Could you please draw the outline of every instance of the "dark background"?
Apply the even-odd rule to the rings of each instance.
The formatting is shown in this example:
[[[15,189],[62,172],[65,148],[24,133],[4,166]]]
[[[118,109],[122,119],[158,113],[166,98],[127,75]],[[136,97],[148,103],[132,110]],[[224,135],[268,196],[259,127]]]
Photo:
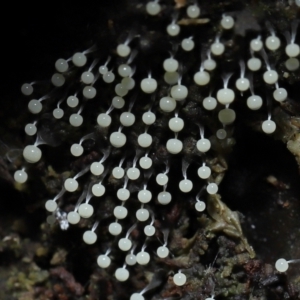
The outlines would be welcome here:
[[[61,1],[58,3],[48,1],[44,1],[37,4],[29,1],[16,3],[12,1],[4,3],[6,8],[2,7],[2,14],[0,23],[1,33],[1,54],[2,60],[1,65],[2,77],[0,83],[2,98],[0,102],[4,101],[3,96],[13,92],[15,96],[20,95],[19,90],[22,83],[37,80],[44,80],[49,79],[54,71],[54,63],[59,58],[68,58],[72,56],[74,52],[87,50],[82,48],[85,44],[90,45],[93,41],[93,34],[97,28],[102,25],[107,24],[108,16],[123,6],[125,1],[109,0],[111,1],[84,1],[79,5],[75,4],[70,1]]]

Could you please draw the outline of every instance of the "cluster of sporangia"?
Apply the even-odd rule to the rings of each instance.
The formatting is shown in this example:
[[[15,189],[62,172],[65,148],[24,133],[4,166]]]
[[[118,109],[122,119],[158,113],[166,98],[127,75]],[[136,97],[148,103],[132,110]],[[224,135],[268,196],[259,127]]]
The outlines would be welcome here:
[[[156,184],[161,187],[161,192],[154,196],[147,187],[148,175],[153,165],[149,154],[153,140],[147,131],[156,120],[156,111],[169,117],[169,129],[173,134],[173,138],[168,139],[165,145],[170,154],[180,156],[184,146],[179,134],[185,126],[185,121],[181,116],[181,108],[189,92],[189,87],[184,85],[185,79],[180,70],[181,62],[176,59],[176,53],[160,63],[164,81],[170,86],[169,93],[159,99],[155,98],[158,87],[158,78],[153,78],[149,72],[148,77],[137,82],[133,75],[138,67],[134,65],[134,56],[130,44],[135,37],[130,37],[118,45],[112,56],[124,58],[123,64],[110,66],[111,57],[106,61],[94,60],[88,65],[90,50],[75,54],[68,60],[58,59],[55,64],[56,72],[50,80],[56,89],[66,85],[70,68],[80,70],[82,86],[82,101],[77,94],[69,95],[57,102],[56,107],[52,107],[54,118],[68,121],[72,127],[79,127],[86,121],[105,129],[112,149],[124,147],[128,141],[123,129],[134,125],[137,118],[141,118],[144,125],[143,132],[136,138],[140,149],[129,167],[122,168],[125,160],[128,166],[128,159],[125,155],[119,162],[109,161],[111,150],[104,152],[101,161],[94,161],[86,168],[71,178],[66,179],[60,193],[45,204],[47,211],[52,212],[60,222],[62,229],[67,229],[70,224],[77,224],[81,218],[89,218],[93,216],[94,208],[90,203],[91,197],[102,197],[106,193],[105,178],[110,176],[123,182],[123,187],[114,192],[120,203],[112,210],[116,220],[109,225],[108,230],[111,235],[119,237],[117,243],[120,250],[127,252],[124,263],[115,270],[115,278],[120,281],[126,281],[129,277],[130,266],[137,264],[147,265],[151,258],[146,250],[148,238],[155,236],[155,212],[151,208],[151,201],[156,201],[161,205],[167,206],[172,200],[172,196],[168,189],[168,174],[173,165],[166,163],[164,171],[154,173]],[[220,129],[215,132],[216,139],[225,140],[227,133],[226,128],[235,121],[236,113],[230,106],[238,94],[245,93],[249,90],[251,94],[245,102],[250,110],[259,110],[263,104],[263,99],[255,93],[251,78],[246,76],[246,66],[253,73],[264,69],[262,80],[269,86],[273,85],[273,100],[280,102],[285,101],[288,97],[286,89],[279,86],[277,70],[269,65],[267,53],[282,48],[282,40],[271,30],[269,36],[263,37],[259,36],[251,41],[249,48],[250,57],[246,62],[240,61],[240,77],[229,87],[231,75],[223,76],[224,87],[216,91],[216,98],[209,94],[202,102],[203,108],[208,111],[218,110]],[[216,57],[221,57],[226,49],[221,38],[222,31],[231,31],[235,25],[234,18],[224,14],[220,19],[220,32],[212,43],[193,78],[195,84],[202,88],[210,84],[211,74],[217,67]],[[98,96],[95,83],[103,80],[102,85],[114,85],[115,94],[107,111],[99,114],[96,120],[84,120],[82,114],[84,110],[83,101],[91,101]],[[15,172],[14,177],[17,182],[24,183],[28,177],[26,169],[41,159],[43,153],[38,146],[44,142],[38,138],[39,120],[25,126],[26,135],[37,136],[36,141],[23,149],[24,168]],[[285,48],[287,70],[293,71],[299,68],[299,47],[295,42],[297,26],[292,26],[292,32],[287,37],[287,44]],[[70,193],[76,193],[79,187],[78,178],[84,176],[90,179],[89,171],[96,178],[86,184],[87,188],[79,198],[74,210],[67,213],[63,212],[64,204],[63,197]],[[123,97],[139,88],[145,96],[150,95],[148,108],[144,111],[134,111],[135,101],[126,102]],[[197,171],[201,180],[207,180],[206,189],[207,194],[217,194],[218,186],[213,180],[211,169],[204,161]],[[140,202],[140,208],[135,211],[136,221],[130,228],[123,228],[121,221],[127,217],[130,201]],[[193,188],[193,182],[187,178],[188,162],[182,161],[183,180],[176,183],[182,193],[189,193]],[[45,95],[40,98],[29,100],[28,110],[35,116],[46,110],[42,103],[50,97]],[[200,135],[196,145],[198,152],[203,153],[210,151],[211,142],[204,134],[204,126],[200,126]],[[75,157],[80,157],[85,152],[82,144],[85,140],[95,138],[93,134],[87,134],[77,143],[71,144],[71,154]],[[151,18],[157,18],[163,8],[157,0],[146,3],[145,12]],[[97,262],[100,268],[108,268],[113,260],[110,256],[112,249],[108,248],[106,252],[99,255]],[[271,118],[271,110],[262,123],[262,131],[271,135],[276,129],[276,124]],[[183,37],[179,51],[192,53],[196,42],[191,36]],[[84,232],[83,239],[86,244],[96,243],[98,220],[91,229]],[[167,27],[166,32],[171,40],[180,34],[181,29],[174,18]],[[156,251],[157,257],[164,258],[169,257],[168,234],[164,234],[164,242]],[[131,237],[132,232],[140,223],[144,224],[144,241],[142,245]],[[187,7],[184,18],[193,19],[200,17],[200,8],[196,3]],[[144,176],[144,181],[142,186],[136,195],[132,195],[128,185],[131,181],[135,181]],[[186,284],[186,276],[183,270],[179,270],[173,277],[174,283],[179,286]],[[111,113],[119,112],[119,127],[117,131],[110,130],[112,123]],[[22,85],[21,91],[27,96],[33,95],[35,83]],[[205,202],[199,199],[199,192],[195,202],[195,209],[202,213],[206,208]],[[281,259],[276,264],[277,271],[285,272],[290,262]],[[147,287],[131,296],[131,300],[144,300],[143,294],[151,287]],[[68,115],[64,113],[73,109],[73,113]],[[214,299],[213,295],[205,300]]]

